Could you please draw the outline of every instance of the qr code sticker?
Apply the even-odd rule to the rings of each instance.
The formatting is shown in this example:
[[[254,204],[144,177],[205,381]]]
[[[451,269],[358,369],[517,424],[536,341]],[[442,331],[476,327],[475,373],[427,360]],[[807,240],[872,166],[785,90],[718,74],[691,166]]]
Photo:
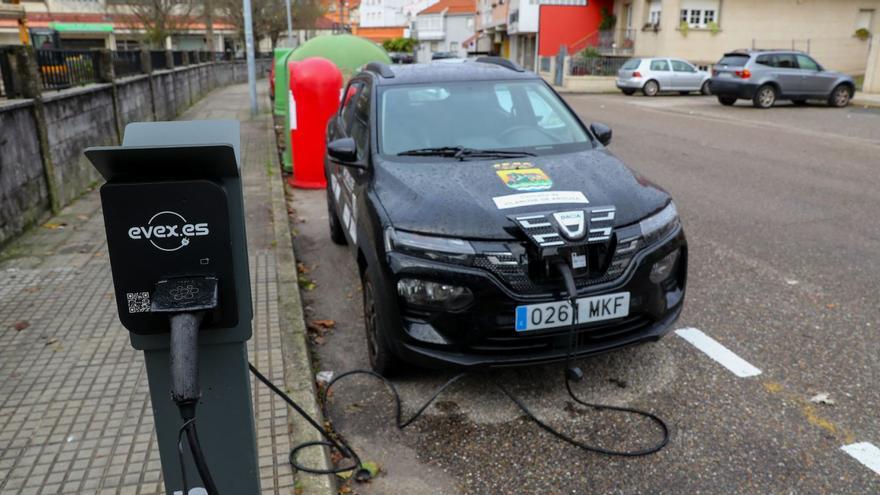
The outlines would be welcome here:
[[[127,294],[128,309],[129,313],[141,313],[150,311],[150,297],[149,292],[136,292]]]

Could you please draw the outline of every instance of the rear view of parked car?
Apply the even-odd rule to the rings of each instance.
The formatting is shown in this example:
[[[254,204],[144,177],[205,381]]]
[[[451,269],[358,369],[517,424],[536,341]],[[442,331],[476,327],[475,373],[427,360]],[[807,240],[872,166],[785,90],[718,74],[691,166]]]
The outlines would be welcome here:
[[[770,108],[779,100],[790,100],[796,104],[802,104],[811,99],[820,99],[835,107],[844,107],[848,105],[855,89],[854,81],[849,75],[827,70],[807,54],[796,51],[738,51],[725,54],[713,69],[712,90],[721,104],[731,106],[739,99],[750,99],[756,108]]]
[[[709,73],[700,70],[688,62],[680,59],[668,58],[633,58],[624,63],[618,73],[616,85],[625,95],[631,95],[640,90],[645,96],[654,96],[663,91],[677,91],[684,95],[697,90],[703,94],[710,94],[709,81],[711,77]]]

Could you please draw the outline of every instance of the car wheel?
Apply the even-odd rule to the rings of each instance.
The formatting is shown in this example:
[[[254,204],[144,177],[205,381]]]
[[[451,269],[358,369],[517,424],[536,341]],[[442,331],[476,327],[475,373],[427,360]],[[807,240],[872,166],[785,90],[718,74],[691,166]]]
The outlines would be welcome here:
[[[737,99],[736,97],[728,96],[720,96],[720,94],[717,98],[720,103],[725,106],[730,106],[734,105]]]
[[[642,91],[645,96],[655,96],[659,91],[659,85],[655,80],[651,80],[646,82],[642,89]]]
[[[623,89],[621,90],[623,94],[629,96],[634,94],[635,92],[635,90],[631,89]]]
[[[700,91],[702,95],[709,95],[713,94],[711,92],[710,81],[705,81],[702,85]]]
[[[852,94],[848,86],[841,84],[834,88],[829,97],[828,102],[829,106],[840,108],[845,107],[849,104]]]
[[[401,369],[401,363],[399,359],[393,352],[388,342],[390,329],[387,318],[387,311],[383,310],[386,306],[382,303],[381,296],[376,289],[377,276],[374,268],[368,266],[362,276],[362,283],[364,322],[368,355],[371,367],[376,372],[384,376],[391,376]]]
[[[332,242],[338,245],[346,245],[347,241],[341,224],[336,213],[331,197],[331,193],[328,189],[327,194],[328,218],[330,237]]]
[[[777,97],[775,88],[772,85],[766,84],[758,88],[753,98],[753,104],[756,108],[767,109],[773,106]]]

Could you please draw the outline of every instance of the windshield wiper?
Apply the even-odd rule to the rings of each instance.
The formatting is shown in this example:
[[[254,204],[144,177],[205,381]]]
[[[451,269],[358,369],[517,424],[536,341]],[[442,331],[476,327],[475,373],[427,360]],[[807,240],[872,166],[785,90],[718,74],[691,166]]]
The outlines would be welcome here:
[[[399,156],[444,156],[455,157],[460,151],[464,149],[462,146],[447,146],[443,147],[421,148],[404,151],[397,154]]]
[[[522,150],[503,150],[483,149],[461,148],[455,153],[454,157],[460,160],[469,157],[508,157],[531,156],[537,156],[533,153]]]
[[[453,157],[460,160],[469,157],[507,157],[530,156],[537,156],[533,153],[521,150],[503,150],[481,149],[468,148],[461,146],[443,146],[445,147],[422,148],[404,151],[397,154],[400,156],[438,156]]]

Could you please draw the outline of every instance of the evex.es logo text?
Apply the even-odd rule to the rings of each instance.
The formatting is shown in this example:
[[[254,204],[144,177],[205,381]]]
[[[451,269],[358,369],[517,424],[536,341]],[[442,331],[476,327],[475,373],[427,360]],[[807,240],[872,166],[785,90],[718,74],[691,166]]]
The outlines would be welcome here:
[[[190,238],[194,237],[207,236],[210,232],[208,223],[191,223],[179,213],[172,211],[161,211],[150,218],[146,225],[138,226],[133,226],[128,229],[128,237],[134,240],[148,240],[155,248],[168,252],[177,251],[190,243]]]

